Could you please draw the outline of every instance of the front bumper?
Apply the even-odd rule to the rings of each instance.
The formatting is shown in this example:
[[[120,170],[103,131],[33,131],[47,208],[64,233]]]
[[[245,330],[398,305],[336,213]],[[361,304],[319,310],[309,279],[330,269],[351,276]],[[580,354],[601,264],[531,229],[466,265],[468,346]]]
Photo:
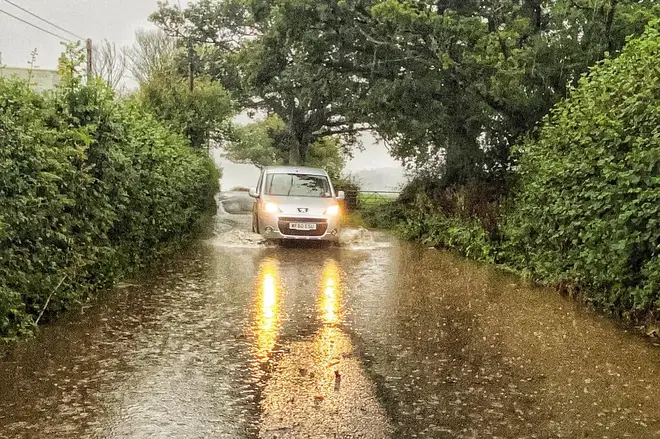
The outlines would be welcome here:
[[[332,241],[337,242],[340,230],[340,218],[327,216],[302,216],[279,214],[275,214],[259,213],[259,229],[260,233],[264,238],[269,239]],[[289,227],[293,223],[315,224],[316,230],[297,230]]]

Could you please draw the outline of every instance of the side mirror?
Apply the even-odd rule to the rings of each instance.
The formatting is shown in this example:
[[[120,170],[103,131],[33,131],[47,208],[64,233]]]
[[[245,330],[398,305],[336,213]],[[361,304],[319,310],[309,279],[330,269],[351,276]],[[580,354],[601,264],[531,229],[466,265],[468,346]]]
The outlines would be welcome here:
[[[250,188],[249,191],[249,196],[253,198],[258,198],[258,196],[257,192],[255,188]]]
[[[340,200],[344,200],[345,198],[345,192],[343,191],[339,191],[337,195],[337,199]]]

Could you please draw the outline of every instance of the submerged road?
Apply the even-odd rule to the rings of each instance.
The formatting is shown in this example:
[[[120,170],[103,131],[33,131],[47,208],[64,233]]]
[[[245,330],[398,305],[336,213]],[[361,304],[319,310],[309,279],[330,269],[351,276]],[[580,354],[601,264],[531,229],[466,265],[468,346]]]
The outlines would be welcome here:
[[[0,349],[0,438],[586,438],[660,438],[660,348],[651,341],[630,333],[549,290],[530,287],[513,277],[441,252],[398,243],[366,233],[350,232],[341,248],[268,248],[248,232],[249,217],[223,213],[218,216],[215,234],[137,280],[114,290],[93,304],[43,329],[35,339]]]

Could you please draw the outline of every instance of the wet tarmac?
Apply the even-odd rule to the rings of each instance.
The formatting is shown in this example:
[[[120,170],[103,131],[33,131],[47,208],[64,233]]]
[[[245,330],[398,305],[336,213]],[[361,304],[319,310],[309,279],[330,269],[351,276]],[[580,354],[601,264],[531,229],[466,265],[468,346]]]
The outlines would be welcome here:
[[[348,231],[337,249],[314,246],[281,247],[269,245],[248,232],[249,217],[220,211],[213,236],[95,302],[43,329],[36,338],[0,349],[0,438],[562,438],[660,438],[660,348],[651,341],[630,332],[549,290],[534,288],[492,268],[471,263],[446,253],[397,243],[385,235],[358,230]]]

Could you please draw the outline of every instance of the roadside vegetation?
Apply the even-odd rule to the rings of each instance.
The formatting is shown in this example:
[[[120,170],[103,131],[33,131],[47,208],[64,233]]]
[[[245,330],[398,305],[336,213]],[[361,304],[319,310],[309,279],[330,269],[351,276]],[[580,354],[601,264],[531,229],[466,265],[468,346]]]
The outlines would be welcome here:
[[[44,94],[34,93],[25,81],[0,79],[0,340],[32,333],[36,325],[49,320],[65,309],[80,305],[117,280],[169,252],[189,236],[202,216],[212,205],[218,186],[218,171],[206,154],[195,150],[193,132],[182,125],[164,124],[171,116],[148,104],[142,95],[120,99],[102,80],[93,80],[84,85],[80,66],[82,59],[77,49],[69,48],[60,63],[61,84],[55,91]]]
[[[230,158],[263,166],[270,164],[322,164],[338,175],[345,157],[357,146],[357,133],[367,129],[386,142],[391,154],[405,164],[413,178],[396,202],[365,206],[358,221],[396,229],[403,237],[429,245],[455,249],[474,259],[510,266],[532,278],[582,296],[603,311],[637,320],[656,317],[658,311],[660,228],[655,219],[658,165],[656,161],[658,92],[658,22],[660,7],[654,0],[607,0],[596,2],[577,0],[537,0],[484,2],[444,0],[399,1],[395,0],[313,0],[231,1],[205,0],[191,3],[185,10],[165,2],[151,18],[169,35],[182,37],[195,44],[198,73],[220,84],[234,96],[239,110],[260,115],[261,120],[235,130],[227,147]],[[349,207],[362,204],[357,200],[346,200]]]
[[[607,313],[639,323],[654,324],[660,312],[660,226],[657,213],[660,197],[660,68],[657,61],[660,50],[660,22],[654,20],[641,38],[632,39],[618,57],[604,60],[582,77],[567,99],[558,103],[542,121],[540,128],[521,141],[515,152],[520,158],[508,196],[486,203],[482,201],[483,192],[462,188],[456,192],[442,191],[442,196],[450,198],[444,206],[441,198],[430,198],[427,192],[409,188],[400,201],[367,212],[364,216],[370,224],[396,229],[402,236],[430,245],[458,250],[470,258],[508,266],[535,280],[580,297]]]

